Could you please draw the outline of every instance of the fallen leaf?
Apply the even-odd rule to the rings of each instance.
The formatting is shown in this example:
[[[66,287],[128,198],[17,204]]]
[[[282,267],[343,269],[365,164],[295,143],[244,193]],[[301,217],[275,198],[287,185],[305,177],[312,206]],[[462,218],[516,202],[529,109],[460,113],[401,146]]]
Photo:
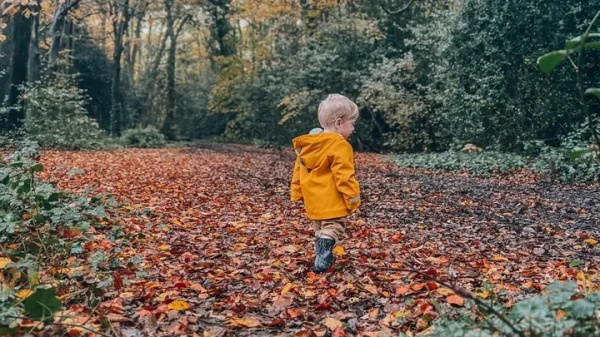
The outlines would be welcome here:
[[[335,330],[337,328],[342,326],[342,322],[336,319],[331,317],[328,317],[323,320],[322,324],[326,326],[327,328],[331,330]]]
[[[464,304],[464,299],[461,297],[457,295],[451,295],[446,298],[448,303],[451,304],[453,304],[459,306],[463,306]]]
[[[9,258],[4,257],[0,257],[0,269],[4,269],[5,268],[7,264],[12,263],[12,260]]]
[[[500,254],[494,254],[492,258],[493,261],[502,262],[508,261],[508,258]]]
[[[34,293],[32,290],[28,289],[23,289],[16,293],[15,292],[15,297],[16,297],[23,300],[24,299],[28,298],[30,296]]]
[[[346,255],[345,251],[343,247],[339,245],[336,245],[333,250],[333,253],[338,256],[342,256]]]
[[[262,326],[261,322],[256,318],[251,317],[247,318],[243,317],[245,318],[234,318],[229,321],[229,324],[235,326],[243,327],[254,328]]]
[[[190,308],[190,304],[184,301],[178,300],[176,300],[168,304],[168,308],[172,310],[177,310],[182,311],[187,310]]]
[[[596,245],[598,241],[594,239],[591,238],[589,239],[584,240],[584,242],[591,246],[592,246]]]

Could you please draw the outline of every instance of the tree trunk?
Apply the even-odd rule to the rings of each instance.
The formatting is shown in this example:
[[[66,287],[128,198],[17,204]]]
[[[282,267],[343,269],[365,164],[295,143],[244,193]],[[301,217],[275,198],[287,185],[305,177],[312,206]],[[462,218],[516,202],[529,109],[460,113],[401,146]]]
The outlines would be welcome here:
[[[175,124],[175,112],[176,108],[175,101],[175,79],[176,45],[176,40],[174,27],[173,8],[174,0],[165,0],[164,2],[166,14],[167,28],[167,35],[170,41],[169,50],[167,60],[167,88],[166,92],[167,96],[166,98],[167,102],[166,107],[167,108],[165,120],[161,130],[167,139],[174,140],[176,135]]]
[[[118,20],[113,23],[114,33],[113,69],[111,85],[111,130],[113,136],[120,136],[122,131],[123,109],[120,92],[121,88],[121,60],[124,47],[123,44],[123,38],[128,27],[131,16],[129,5],[129,0],[124,0],[121,13]]]
[[[32,27],[31,38],[29,50],[28,71],[28,81],[32,82],[36,81],[40,79],[40,63],[39,36],[39,28],[40,26],[39,15],[33,17]]]
[[[212,40],[217,42],[218,50],[213,52],[213,56],[230,56],[235,54],[235,47],[232,42],[227,39],[228,36],[231,29],[229,18],[230,6],[230,0],[209,0],[212,5],[211,14],[214,26],[212,30],[211,29]]]
[[[21,90],[20,86],[26,84],[28,72],[29,54],[33,17],[26,18],[21,12],[27,7],[21,6],[21,11],[14,16],[14,24],[13,37],[15,46],[11,60],[11,77],[8,101],[8,107],[18,106],[17,109],[11,109],[8,114],[7,129],[18,128],[22,126],[25,115],[23,103],[18,101]]]
[[[59,5],[57,9],[55,10],[50,29],[51,37],[51,44],[49,56],[49,64],[54,65],[59,58],[60,54],[61,46],[65,45],[65,41],[62,41],[63,34],[73,29],[65,26],[66,18],[70,10],[74,8],[78,5],[81,0],[68,0],[63,3]],[[70,45],[70,41],[66,41],[66,45]]]

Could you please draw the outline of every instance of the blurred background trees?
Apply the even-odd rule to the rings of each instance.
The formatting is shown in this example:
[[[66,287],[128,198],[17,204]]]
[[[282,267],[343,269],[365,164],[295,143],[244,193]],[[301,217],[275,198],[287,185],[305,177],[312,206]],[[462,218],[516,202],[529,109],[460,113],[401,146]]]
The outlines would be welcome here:
[[[582,75],[585,88],[600,84],[600,50],[586,51],[576,72],[574,62],[565,62],[548,75],[537,69],[536,58],[584,32],[600,6],[597,1],[568,0],[550,3],[546,1],[436,0],[159,0],[3,0],[2,5],[0,94],[5,97],[0,117],[3,133],[16,132],[62,134],[51,128],[71,128],[86,116],[84,131],[89,134],[91,126],[108,136],[118,137],[128,129],[159,132],[170,141],[220,137],[228,140],[273,146],[289,146],[291,138],[317,126],[316,109],[320,100],[334,92],[345,94],[358,103],[362,114],[353,142],[359,149],[400,152],[427,152],[454,149],[471,142],[485,149],[523,153],[529,151],[533,143],[559,147],[575,137],[590,144],[590,124],[579,108],[576,80],[577,71]],[[592,114],[597,117],[600,106],[591,96],[588,103]],[[35,127],[43,118],[52,118],[54,122]]]

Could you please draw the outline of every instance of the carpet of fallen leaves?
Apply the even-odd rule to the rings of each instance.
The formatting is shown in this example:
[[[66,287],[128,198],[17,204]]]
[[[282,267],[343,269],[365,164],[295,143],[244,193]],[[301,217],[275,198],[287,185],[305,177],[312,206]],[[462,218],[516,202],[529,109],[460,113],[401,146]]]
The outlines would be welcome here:
[[[357,177],[362,185],[363,203],[360,212],[352,216],[346,237],[335,250],[338,256],[335,270],[320,276],[310,271],[314,255],[314,240],[310,221],[306,219],[301,205],[289,202],[289,179],[294,158],[292,151],[264,150],[239,146],[218,145],[202,148],[92,152],[46,152],[41,159],[47,168],[42,178],[56,182],[59,188],[76,192],[110,193],[123,204],[118,213],[118,225],[134,237],[119,254],[125,259],[138,255],[142,262],[135,271],[125,267],[116,272],[114,289],[107,290],[103,307],[116,332],[123,336],[172,336],[176,335],[219,336],[386,336],[427,331],[432,320],[452,309],[474,310],[473,304],[435,280],[468,290],[481,299],[495,298],[508,307],[519,300],[542,291],[553,280],[574,280],[582,289],[600,289],[598,270],[600,195],[596,186],[564,186],[541,182],[533,175],[523,174],[487,178],[396,168],[384,156],[359,153],[356,157]],[[97,234],[100,244],[89,249],[109,249],[111,244]],[[67,174],[73,167],[85,170],[83,175]]]

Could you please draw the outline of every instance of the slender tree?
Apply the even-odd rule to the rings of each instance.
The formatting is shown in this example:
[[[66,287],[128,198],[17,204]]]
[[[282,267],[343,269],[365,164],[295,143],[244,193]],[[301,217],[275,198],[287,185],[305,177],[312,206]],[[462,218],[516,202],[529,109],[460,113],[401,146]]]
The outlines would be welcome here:
[[[14,49],[12,55],[10,68],[11,70],[11,76],[8,100],[8,105],[16,108],[9,110],[7,128],[10,129],[21,127],[25,116],[23,103],[19,99],[22,85],[26,83],[28,79],[29,54],[33,19],[30,11],[27,6],[20,6],[19,12],[13,16],[14,24],[12,36],[14,40]]]

